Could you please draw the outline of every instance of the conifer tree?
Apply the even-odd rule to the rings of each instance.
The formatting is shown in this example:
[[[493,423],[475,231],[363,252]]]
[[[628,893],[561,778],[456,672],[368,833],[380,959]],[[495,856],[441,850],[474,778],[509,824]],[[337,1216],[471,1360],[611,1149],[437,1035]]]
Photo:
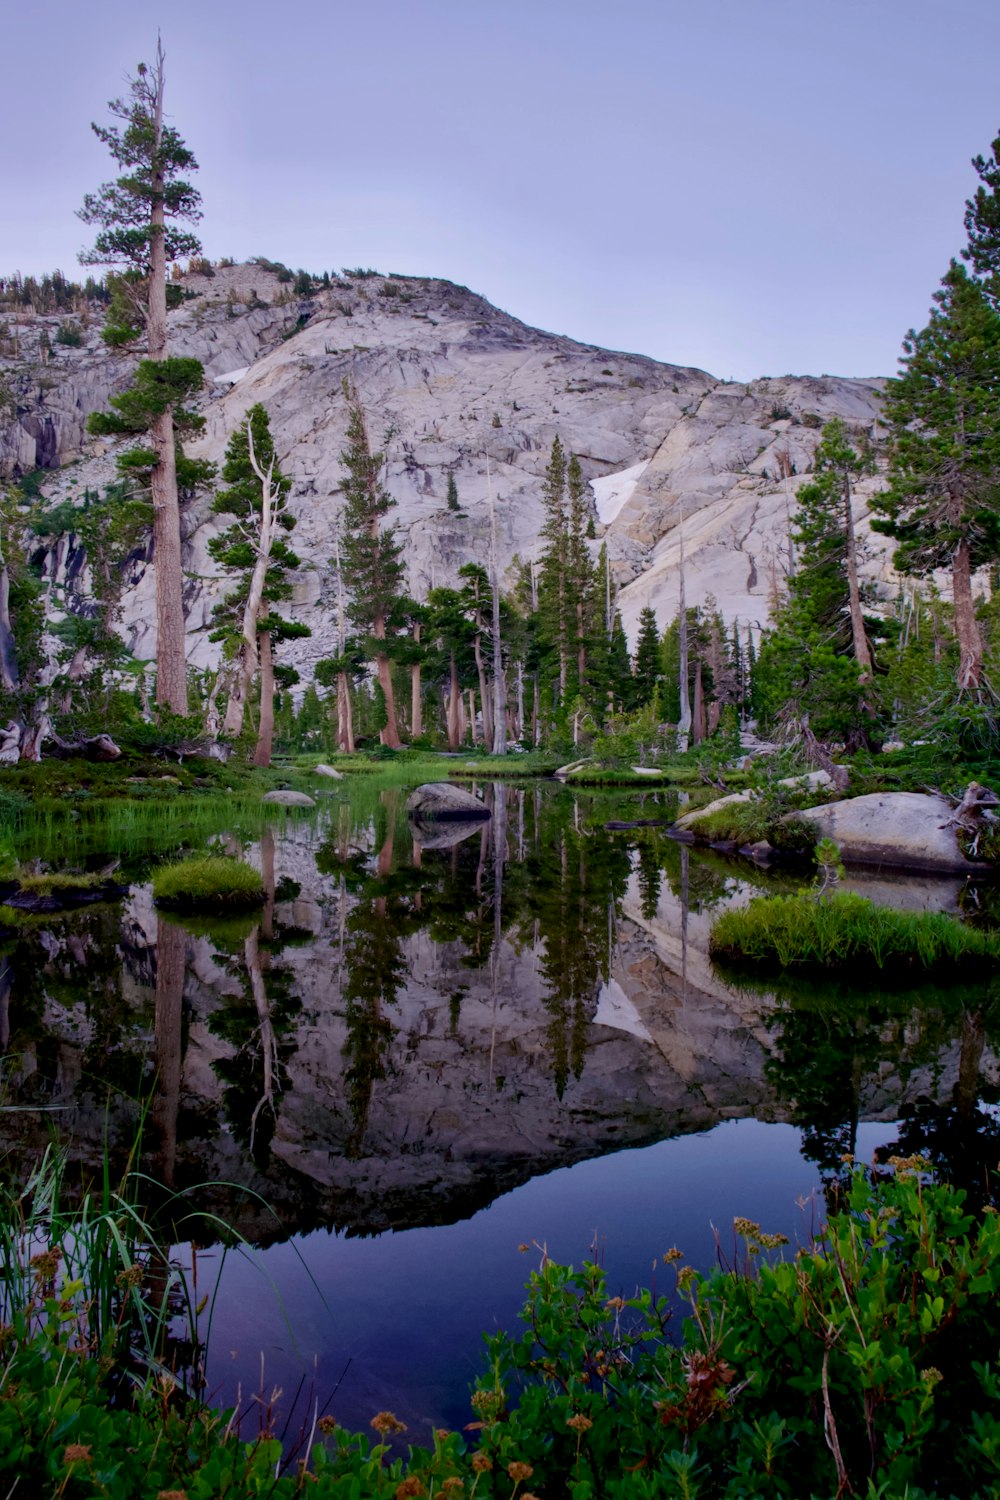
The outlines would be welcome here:
[[[427,602],[429,610],[428,633],[436,648],[436,659],[431,659],[430,668],[443,684],[446,730],[449,750],[458,750],[461,740],[461,692],[474,667],[471,639],[472,629],[468,613],[468,600],[464,591],[442,587],[430,591]]]
[[[897,539],[896,566],[902,571],[923,578],[944,567],[950,571],[959,654],[957,688],[979,694],[983,686],[983,647],[972,590],[972,571],[1000,559],[1000,318],[978,283],[953,261],[937,294],[927,327],[919,333],[911,331],[904,342],[903,370],[887,391],[886,411],[892,434],[888,491],[873,503],[882,514],[874,526]]]
[[[176,130],[164,122],[164,53],[159,43],[154,66],[139,64],[126,96],[110,102],[110,113],[122,124],[92,127],[123,173],[85,198],[79,217],[99,229],[93,248],[80,257],[85,264],[105,264],[121,268],[105,328],[105,340],[116,347],[145,336],[147,359],[140,365],[134,386],[130,428],[116,425],[116,418],[97,418],[92,431],[150,433],[144,464],[133,457],[130,468],[148,474],[153,504],[153,542],[157,619],[157,702],[174,713],[186,714],[185,633],[182,590],[179,490],[208,478],[204,468],[180,470],[176,448],[175,415],[201,381],[197,361],[168,360],[166,262],[198,253],[200,245],[194,234],[178,226],[178,221],[196,222],[200,215],[200,196],[184,176],[198,165]],[[146,425],[136,425],[141,414]]]
[[[231,435],[222,469],[222,478],[228,487],[216,496],[212,510],[235,518],[227,530],[208,544],[211,555],[238,578],[237,585],[212,612],[217,626],[211,638],[227,642],[235,654],[235,672],[224,727],[228,735],[240,734],[249,688],[256,671],[260,671],[261,709],[254,764],[269,766],[273,733],[275,676],[272,648],[281,641],[311,634],[307,626],[281,618],[274,607],[292,596],[291,574],[300,564],[285,537],[296,524],[286,507],[291,483],[278,467],[266,409],[258,403],[248,411],[244,424]]]
[[[556,435],[543,483],[544,520],[541,533],[544,544],[539,581],[539,615],[541,646],[548,659],[548,679],[557,690],[558,704],[564,707],[567,693],[569,655],[568,546],[566,503],[566,459],[560,440]]]
[[[572,614],[570,619],[577,693],[586,698],[589,688],[587,665],[588,650],[596,622],[593,617],[595,604],[595,574],[587,544],[589,511],[585,501],[586,489],[578,459],[575,454],[570,457],[567,469],[568,514],[567,519],[567,591]]]
[[[446,498],[446,503],[447,507],[450,511],[457,512],[461,510],[458,493],[457,484],[454,473],[450,471],[448,475]]]
[[[645,707],[653,702],[657,689],[657,684],[660,671],[660,637],[655,612],[651,607],[645,606],[640,613],[638,634],[633,677],[634,681],[635,701],[637,707]]]
[[[963,254],[995,307],[1000,311],[1000,135],[993,141],[990,156],[978,155],[972,163],[980,178],[980,184],[971,200],[966,203],[965,225],[968,235],[968,244]]]
[[[492,747],[493,737],[493,694],[489,683],[483,643],[488,629],[485,615],[490,595],[489,577],[485,568],[475,563],[466,563],[458,569],[458,576],[463,582],[462,594],[471,629],[471,639],[478,683],[483,723],[483,744]]]
[[[343,552],[345,579],[351,594],[348,616],[375,662],[378,683],[384,697],[386,721],[379,734],[383,743],[392,748],[400,748],[393,689],[390,650],[394,619],[403,591],[403,565],[394,527],[384,524],[384,519],[396,503],[383,484],[384,455],[371,449],[364,412],[356,388],[345,378],[343,388],[349,411],[348,446],[340,456],[348,475],[344,481]]]

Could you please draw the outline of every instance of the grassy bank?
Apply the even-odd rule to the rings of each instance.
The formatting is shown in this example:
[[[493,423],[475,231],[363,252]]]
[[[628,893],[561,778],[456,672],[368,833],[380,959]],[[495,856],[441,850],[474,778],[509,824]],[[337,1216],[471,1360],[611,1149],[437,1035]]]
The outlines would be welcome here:
[[[840,891],[820,900],[812,891],[796,895],[755,898],[744,908],[723,913],[712,927],[709,950],[713,959],[763,968],[852,971],[862,976],[873,968],[910,978],[915,970],[942,975],[993,972],[1000,967],[1000,932],[977,929],[941,912],[908,912],[880,906],[855,893]]]
[[[967,1212],[962,1192],[924,1182],[920,1161],[900,1161],[895,1179],[873,1183],[857,1171],[819,1240],[791,1257],[756,1223],[734,1220],[735,1266],[703,1278],[673,1249],[663,1257],[687,1319],[680,1340],[667,1336],[672,1299],[649,1290],[611,1297],[599,1266],[571,1269],[543,1259],[529,1282],[523,1334],[491,1336],[485,1370],[471,1398],[474,1437],[438,1429],[431,1444],[397,1458],[386,1443],[406,1431],[390,1412],[373,1413],[368,1434],[351,1433],[318,1410],[292,1453],[267,1429],[251,1442],[241,1441],[235,1421],[187,1397],[166,1363],[161,1296],[150,1297],[150,1267],[121,1218],[98,1216],[112,1253],[100,1288],[93,1288],[94,1260],[63,1267],[64,1226],[31,1219],[45,1249],[29,1255],[20,1199],[7,1198],[2,1250],[8,1270],[0,1409],[0,1483],[42,1500],[74,1496],[126,1500],[142,1495],[202,1500],[267,1494],[277,1500],[308,1494],[323,1500],[476,1496],[483,1500],[669,1500],[736,1500],[740,1497],[953,1496],[974,1500],[995,1496],[1000,1436],[1000,1384],[992,1366],[1000,1334],[1000,1218]],[[107,1304],[103,1322],[87,1313],[91,1291]],[[131,1364],[133,1383],[121,1383],[122,1359]],[[123,1355],[122,1330],[140,1342]]]

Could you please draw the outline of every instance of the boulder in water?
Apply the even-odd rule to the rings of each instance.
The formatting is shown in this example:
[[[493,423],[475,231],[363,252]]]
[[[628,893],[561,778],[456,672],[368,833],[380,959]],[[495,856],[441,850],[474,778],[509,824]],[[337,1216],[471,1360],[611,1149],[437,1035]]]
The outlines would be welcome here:
[[[316,806],[314,799],[304,793],[288,789],[281,789],[266,792],[261,799],[264,804],[301,808],[312,808]]]
[[[449,782],[438,782],[421,785],[411,792],[406,805],[408,816],[421,822],[486,820],[491,817],[490,809],[472,793]]]
[[[817,827],[818,837],[834,839],[838,846],[845,865],[882,865],[904,869],[934,871],[971,871],[981,867],[967,859],[959,846],[950,803],[940,795],[906,792],[873,793],[831,803],[787,815],[785,821],[795,818],[807,819]]]

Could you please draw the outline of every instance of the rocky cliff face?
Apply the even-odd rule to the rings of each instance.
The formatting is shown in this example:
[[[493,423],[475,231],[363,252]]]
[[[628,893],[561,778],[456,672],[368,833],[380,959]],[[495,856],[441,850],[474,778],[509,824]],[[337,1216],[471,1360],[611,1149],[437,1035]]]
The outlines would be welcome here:
[[[451,581],[461,563],[487,556],[489,495],[495,497],[502,564],[539,554],[541,479],[555,434],[577,455],[593,487],[597,538],[607,539],[625,623],[632,637],[640,608],[651,603],[663,627],[676,612],[679,539],[683,523],[690,603],[714,597],[729,619],[761,623],[787,559],[787,519],[797,486],[809,470],[822,423],[834,414],[867,428],[877,421],[879,381],[788,377],[739,385],[632,354],[614,353],[530,328],[464,288],[432,279],[374,276],[348,278],[307,299],[296,298],[262,267],[233,267],[185,280],[191,299],[171,315],[173,352],[200,358],[208,375],[202,455],[217,459],[248,407],[259,400],[268,408],[282,464],[294,481],[295,545],[305,563],[293,609],[315,632],[287,652],[304,669],[331,649],[329,564],[337,521],[346,417],[342,386],[345,375],[358,384],[374,440],[384,443],[412,590]],[[72,499],[114,477],[113,452],[85,436],[85,418],[125,382],[133,360],[104,352],[95,323],[81,348],[42,347],[60,320],[8,317],[0,377],[13,399],[0,416],[0,474],[52,470],[43,492],[51,500]],[[216,526],[204,496],[185,508],[185,557],[191,661],[202,666],[215,659],[206,625],[222,587],[206,545]],[[136,656],[154,654],[151,569],[145,556],[135,558],[123,625]],[[86,571],[70,542],[50,554],[45,567],[55,587],[86,592]],[[445,508],[448,475],[456,478],[461,511]],[[876,575],[888,572],[883,543],[870,564]]]

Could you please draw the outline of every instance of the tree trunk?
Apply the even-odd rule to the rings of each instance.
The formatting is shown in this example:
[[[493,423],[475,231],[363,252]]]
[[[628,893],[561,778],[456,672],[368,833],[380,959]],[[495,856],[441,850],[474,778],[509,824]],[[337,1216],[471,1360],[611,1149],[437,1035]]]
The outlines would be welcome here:
[[[421,669],[421,662],[417,661],[411,664],[411,737],[416,738],[423,734],[422,722]],[[412,633],[415,644],[419,644],[421,634],[420,621],[416,620],[413,625]]]
[[[953,556],[952,577],[955,624],[960,654],[957,682],[960,691],[979,688],[981,684],[983,649],[971,588],[971,561],[968,541],[964,536],[959,543]]]
[[[863,685],[871,680],[873,669],[872,655],[865,628],[860,598],[857,552],[852,503],[850,477],[845,475],[843,488],[847,575],[853,650],[859,670],[859,683]]]
[[[586,679],[586,647],[584,623],[584,604],[583,599],[579,598],[576,605],[577,619],[577,640],[578,644],[577,657],[577,691],[583,697]]]
[[[344,671],[337,675],[337,737],[338,749],[343,753],[353,754],[355,750],[352,709],[348,676]]]
[[[689,665],[688,628],[686,606],[683,510],[679,522],[679,541],[680,547],[679,570],[679,698],[680,710],[678,726],[678,749],[683,752],[687,750],[692,721],[689,694],[688,669]]]
[[[386,725],[380,732],[381,743],[393,749],[401,749],[401,741],[399,736],[395,710],[392,677],[391,663],[384,650],[375,654],[377,679],[384,695],[387,719]],[[375,632],[377,639],[384,639],[384,625],[381,633]]]
[[[493,722],[491,708],[491,698],[487,688],[485,669],[481,648],[481,635],[477,629],[474,639],[474,654],[479,682],[480,700],[483,722],[483,740],[484,746],[492,746],[493,740]]]
[[[505,755],[507,750],[507,693],[502,651],[500,612],[500,598],[495,509],[490,488],[490,520],[491,532],[490,555],[490,576],[492,615],[493,657],[493,674],[494,682],[492,752],[496,754]]]
[[[707,731],[703,683],[702,663],[700,659],[696,662],[695,669],[692,738],[694,744],[702,743],[705,739]]]
[[[252,763],[259,767],[269,767],[271,763],[274,727],[274,677],[270,631],[263,631],[258,638],[258,650],[260,662],[260,717],[257,742]]]
[[[155,420],[151,432],[151,446],[157,458],[151,473],[153,517],[153,560],[155,583],[157,627],[157,704],[171,712],[186,717],[188,706],[187,695],[179,501],[177,487],[175,443],[172,411],[170,407]],[[150,261],[147,312],[147,349],[149,360],[160,362],[167,358],[166,277],[164,226],[164,180],[161,172],[154,171],[151,178]],[[163,125],[163,71],[160,59],[156,81],[154,124],[158,157]]]
[[[459,747],[459,701],[460,695],[455,654],[453,650],[450,654],[450,665],[449,690],[447,708],[447,734],[449,750],[453,752],[457,751]]]
[[[476,719],[475,690],[471,687],[468,691],[470,739],[473,746],[477,744]]]

